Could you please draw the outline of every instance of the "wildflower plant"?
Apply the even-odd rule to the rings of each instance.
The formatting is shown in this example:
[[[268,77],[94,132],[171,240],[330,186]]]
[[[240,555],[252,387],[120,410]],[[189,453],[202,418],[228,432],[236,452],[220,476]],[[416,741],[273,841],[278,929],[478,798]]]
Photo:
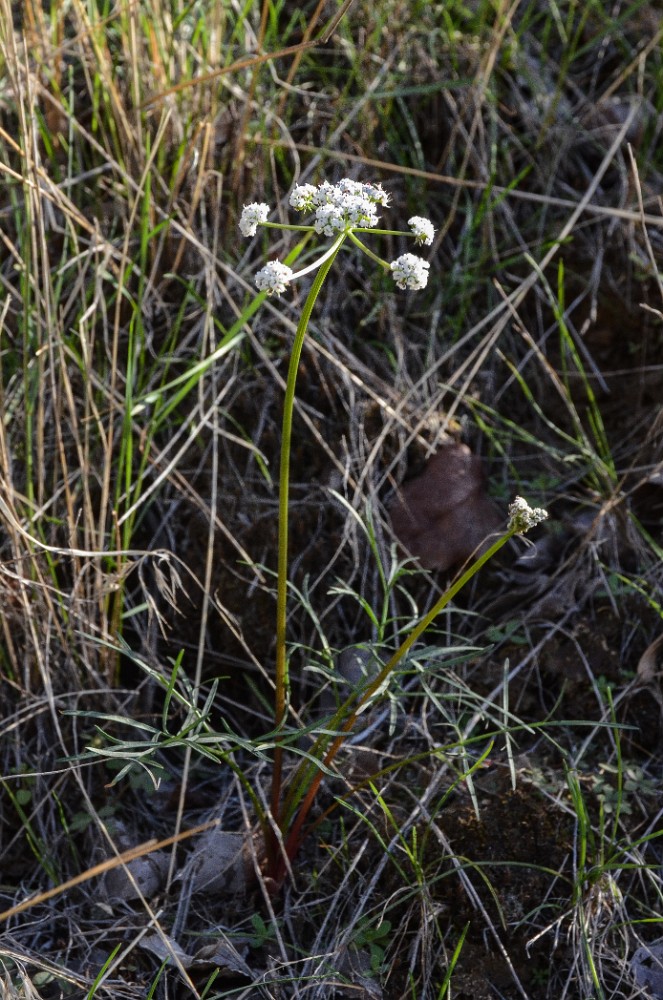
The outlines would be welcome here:
[[[288,707],[289,677],[286,638],[288,570],[288,528],[289,472],[296,380],[301,354],[312,311],[326,277],[341,247],[348,241],[389,273],[399,289],[419,290],[427,286],[429,262],[411,253],[404,253],[391,263],[382,259],[359,238],[365,234],[412,237],[419,246],[432,244],[435,230],[430,220],[417,215],[409,219],[409,232],[378,228],[379,209],[388,206],[389,196],[379,184],[363,183],[346,178],[334,185],[326,181],[318,185],[306,184],[296,186],[288,199],[293,210],[314,216],[309,225],[271,223],[269,205],[255,202],[244,207],[238,227],[244,237],[254,237],[259,227],[275,228],[315,234],[333,240],[315,261],[297,272],[277,259],[266,264],[254,275],[258,291],[280,296],[292,282],[316,271],[299,320],[290,358],[284,403],[280,459],[274,725],[274,746],[270,803],[271,823],[265,815],[259,816],[265,839],[266,873],[276,888],[280,885],[288,865],[298,851],[306,831],[305,824],[321,782],[361,711],[384,691],[390,675],[433,620],[472,577],[512,536],[526,531],[548,515],[544,510],[531,508],[522,498],[516,498],[509,511],[510,518],[506,532],[497,538],[442,595],[368,684],[353,693],[337,710],[291,776],[285,796],[283,792],[283,749],[288,736],[285,730]]]

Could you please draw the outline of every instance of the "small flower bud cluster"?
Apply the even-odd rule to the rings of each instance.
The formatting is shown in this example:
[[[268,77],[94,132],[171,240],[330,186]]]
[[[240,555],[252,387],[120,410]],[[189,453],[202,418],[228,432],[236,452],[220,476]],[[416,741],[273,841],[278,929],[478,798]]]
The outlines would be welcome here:
[[[531,508],[525,500],[517,495],[509,507],[509,530],[519,534],[524,533],[542,521],[548,518],[548,512],[542,508]]]

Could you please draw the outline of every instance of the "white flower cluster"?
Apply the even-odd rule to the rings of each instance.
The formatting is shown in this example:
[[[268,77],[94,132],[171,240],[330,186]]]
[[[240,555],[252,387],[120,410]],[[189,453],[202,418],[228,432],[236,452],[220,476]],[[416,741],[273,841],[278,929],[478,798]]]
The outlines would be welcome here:
[[[269,215],[270,209],[268,205],[264,203],[253,203],[244,207],[240,218],[239,227],[243,236],[248,237],[252,237],[256,235],[258,225],[267,221]]]
[[[279,295],[283,292],[293,276],[293,272],[291,268],[277,260],[267,264],[259,271],[255,274],[255,282],[259,291],[264,291],[268,294],[275,294]]]
[[[390,264],[394,279],[399,288],[417,290],[425,288],[428,278],[429,263],[412,254],[407,253],[402,255]]]
[[[376,205],[386,206],[388,202],[388,194],[378,185],[358,182],[345,178],[335,185],[325,181],[318,186],[307,184],[295,187],[290,198],[290,205],[298,211],[315,211],[314,229],[321,235],[332,236],[352,228],[376,228],[378,221]]]
[[[285,228],[313,229],[320,235],[337,238],[338,242],[317,260],[295,273],[288,266],[276,261],[267,264],[254,276],[258,289],[269,294],[281,294],[291,280],[302,276],[319,267],[352,231],[374,229],[378,223],[378,206],[388,206],[389,197],[380,184],[364,183],[345,178],[335,184],[325,181],[318,185],[306,184],[295,186],[290,197],[290,204],[295,210],[314,213],[313,226],[293,226]],[[429,263],[412,254],[404,254],[390,264],[376,256],[356,238],[352,237],[357,245],[382,266],[390,269],[398,287],[404,289],[423,289],[427,284]],[[253,203],[244,207],[239,222],[240,230],[245,237],[254,237],[258,226],[268,222],[270,207],[263,203]],[[430,220],[414,215],[408,222],[418,245],[432,244],[435,230]]]
[[[415,216],[408,219],[408,224],[411,228],[414,235],[415,235],[417,244],[432,245],[435,230],[432,224],[428,219],[419,216]]]
[[[531,508],[527,502],[521,496],[516,496],[514,500],[510,505],[508,509],[509,515],[509,530],[519,534],[524,533],[542,521],[548,518],[548,512],[542,508]]]

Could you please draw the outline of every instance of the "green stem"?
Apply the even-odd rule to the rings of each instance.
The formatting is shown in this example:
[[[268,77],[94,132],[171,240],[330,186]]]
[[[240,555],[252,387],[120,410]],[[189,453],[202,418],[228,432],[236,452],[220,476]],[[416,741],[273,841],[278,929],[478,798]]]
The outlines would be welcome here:
[[[328,730],[341,730],[325,753],[321,737],[312,748],[311,754],[322,760],[323,769],[318,769],[311,780],[308,762],[301,764],[293,780],[293,794],[289,798],[286,820],[290,819],[299,798],[303,797],[298,813],[290,829],[286,844],[286,854],[292,861],[302,841],[302,828],[316,795],[324,775],[353,727],[359,713],[384,683],[412,646],[449,602],[502,547],[516,532],[516,528],[511,528],[501,536],[441,595],[432,608],[413,629],[370,684],[363,691],[352,708],[349,704],[352,699],[342,705],[328,725]]]
[[[388,271],[390,267],[389,263],[381,258],[376,254],[360,240],[356,236],[354,232],[349,232],[349,236],[352,242],[381,267]],[[360,232],[364,230],[356,230]]]
[[[345,238],[345,232],[339,236],[329,256],[317,273],[306,300],[297,328],[290,358],[284,404],[281,445],[279,495],[276,639],[275,694],[274,719],[276,733],[284,724],[287,709],[286,702],[289,683],[286,649],[286,625],[288,569],[288,523],[290,458],[293,415],[297,374],[304,341],[312,311],[326,277]],[[282,747],[277,743],[274,750],[271,796],[271,810],[274,823],[279,826],[282,777]],[[278,848],[275,835],[271,835],[267,850],[269,861],[274,862]]]

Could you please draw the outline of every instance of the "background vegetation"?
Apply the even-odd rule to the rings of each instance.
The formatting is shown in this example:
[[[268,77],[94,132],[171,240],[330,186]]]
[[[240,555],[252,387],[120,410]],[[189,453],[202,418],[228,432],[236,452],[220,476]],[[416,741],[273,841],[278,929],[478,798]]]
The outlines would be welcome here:
[[[0,784],[0,986],[8,997],[485,998],[662,997],[661,881],[663,396],[662,193],[663,23],[657,3],[470,0],[300,3],[216,0],[0,0],[0,681],[2,698]],[[292,184],[344,177],[383,182],[392,196],[388,222],[401,229],[411,214],[429,216],[437,229],[427,290],[407,295],[355,253],[334,269],[314,314],[299,376],[292,491],[291,730],[315,727],[347,689],[348,666],[386,655],[446,584],[449,573],[402,560],[387,513],[395,490],[446,444],[463,441],[483,461],[487,494],[502,518],[515,493],[551,511],[529,548],[517,541],[457,599],[399,672],[381,706],[366,714],[320,797],[316,826],[280,894],[272,894],[260,871],[250,791],[264,800],[269,782],[279,430],[285,371],[305,288],[262,302],[251,283],[266,255],[284,257],[293,244],[269,231],[246,243],[235,228],[243,204],[265,200],[285,222]],[[290,764],[308,745],[300,734]],[[468,501],[467,530],[479,515]]]

